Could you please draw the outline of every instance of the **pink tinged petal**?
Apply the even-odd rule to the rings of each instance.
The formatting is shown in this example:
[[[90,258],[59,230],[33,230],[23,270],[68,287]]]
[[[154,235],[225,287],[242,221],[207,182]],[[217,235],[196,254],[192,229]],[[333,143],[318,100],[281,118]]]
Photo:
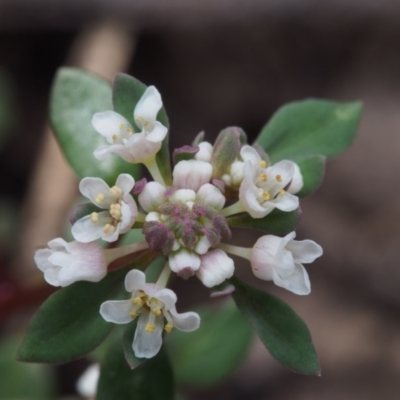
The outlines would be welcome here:
[[[161,301],[165,306],[165,310],[167,311],[174,307],[177,301],[177,297],[175,293],[172,290],[168,289],[162,289],[153,294],[153,298],[154,297]]]
[[[135,333],[133,344],[133,350],[136,357],[141,358],[151,358],[155,356],[159,351],[161,347],[162,343],[162,335],[164,324],[164,318],[156,317],[155,322],[155,330],[151,333],[146,331],[145,329],[148,322],[149,314],[148,312],[142,312],[139,317],[137,327]]]
[[[295,263],[312,263],[316,258],[320,257],[323,253],[322,247],[315,242],[311,240],[296,241],[292,240],[287,244],[286,248],[292,252]]]
[[[107,266],[98,264],[91,264],[84,262],[80,261],[76,261],[67,266],[63,266],[59,272],[58,277],[60,284],[60,286],[64,287],[81,280],[93,282],[98,282],[106,276],[107,272]]]
[[[163,103],[159,91],[153,86],[149,86],[143,94],[139,100],[134,110],[134,120],[139,126],[143,128],[143,126],[139,118],[143,119],[144,121],[153,122],[155,121],[158,113],[162,107]]]
[[[249,162],[254,165],[258,164],[261,160],[261,158],[257,151],[252,147],[248,145],[243,145],[240,151],[240,155],[244,162]]]
[[[109,143],[113,143],[112,135],[120,135],[120,125],[123,124],[131,129],[130,123],[121,115],[113,111],[109,110],[109,111],[100,112],[95,114],[92,119],[92,125],[97,132],[107,139]]]
[[[90,215],[86,216],[75,222],[71,230],[72,234],[77,241],[84,243],[95,241],[103,236],[103,231],[102,229],[105,223],[112,221],[107,211],[99,213],[98,212],[99,222],[93,223]]]
[[[196,154],[194,158],[197,160],[207,162],[211,162],[213,147],[209,142],[202,142],[198,144],[199,150]]]
[[[278,272],[276,271],[273,272],[273,282],[278,286],[286,289],[296,294],[301,295],[307,295],[310,293],[311,289],[310,281],[307,272],[304,267],[300,264],[296,264],[295,268],[293,272],[290,276],[284,277],[280,276]]]
[[[167,200],[164,196],[166,190],[165,186],[157,182],[152,181],[146,184],[142,191],[138,196],[138,200],[143,209],[148,213],[156,210],[158,206],[159,206]]]
[[[79,185],[79,189],[83,196],[90,199],[93,203],[101,208],[108,208],[113,201],[114,197],[110,194],[110,187],[102,179],[98,178],[93,178],[89,177],[81,180]],[[102,194],[105,198],[99,202],[98,194]]]
[[[100,311],[101,315],[105,321],[110,322],[117,324],[126,324],[133,321],[130,314],[132,308],[132,304],[131,300],[115,301],[107,301],[101,304]]]
[[[294,163],[295,170],[294,173],[292,180],[288,189],[287,190],[289,193],[294,194],[298,193],[303,187],[304,185],[303,177],[300,169],[298,165]]]
[[[162,142],[166,136],[168,132],[168,129],[158,121],[155,121],[152,128],[151,132],[149,132],[146,136],[146,140],[150,141],[148,142],[158,143]]]
[[[299,199],[298,197],[287,192],[282,196],[279,193],[277,198],[273,201],[275,207],[285,212],[292,211],[296,210],[299,206]],[[273,202],[268,202],[271,203]]]
[[[47,259],[51,256],[52,252],[52,251],[48,249],[40,249],[36,251],[34,256],[34,260],[37,266],[40,270],[44,272],[48,269],[53,267],[53,264]]]
[[[196,273],[197,276],[202,282],[206,287],[212,287],[220,284],[227,279],[231,278],[234,272],[234,263],[232,259],[223,251],[219,249],[215,249],[207,253],[201,257],[201,265],[199,269]]]
[[[189,268],[193,271],[195,271],[199,269],[201,261],[199,256],[195,253],[191,251],[187,250],[183,248],[174,253],[170,253],[169,260],[169,264],[172,271],[178,273],[184,269]]]
[[[130,271],[129,271],[125,278],[125,287],[128,292],[132,292],[136,290],[145,290],[146,280],[145,274],[141,271],[134,269]]]
[[[198,200],[204,204],[209,206],[213,208],[218,211],[222,210],[224,206],[225,202],[225,197],[217,187],[211,184],[207,183],[207,184],[202,185],[198,191],[196,196],[196,200]]]
[[[144,132],[133,135],[125,145],[126,151],[129,152],[129,162],[136,163],[140,163],[145,161],[151,158],[160,150],[161,146],[161,142],[155,143],[147,140]]]
[[[212,175],[213,169],[211,164],[206,162],[195,160],[185,160],[178,162],[174,168],[173,173],[173,186],[179,188],[191,189],[195,191],[199,190],[200,187],[210,181]]]
[[[182,331],[189,332],[193,331],[198,329],[200,325],[200,317],[196,312],[177,313],[176,309],[174,308],[169,311],[174,325],[177,329]]]
[[[48,260],[52,265],[62,267],[69,267],[76,259],[73,255],[65,252],[53,252],[49,258],[48,259]]]
[[[120,174],[117,179],[115,186],[116,186],[121,189],[124,194],[125,195],[132,191],[133,188],[135,184],[135,180],[134,179],[131,175],[127,174]]]
[[[60,238],[56,238],[48,242],[48,247],[52,250],[58,250],[58,251],[66,249],[67,245],[67,243],[64,239]]]
[[[44,272],[44,278],[46,281],[48,283],[53,286],[57,286],[55,287],[61,286],[61,284],[59,280],[59,272],[61,269],[61,267],[57,267],[53,266],[54,267],[47,268]]]
[[[105,146],[101,146],[96,149],[95,148],[94,155],[98,160],[102,161],[106,159],[110,154],[114,153],[121,157],[124,161],[129,162],[134,162],[134,160],[127,146],[123,144],[114,144],[116,145]]]

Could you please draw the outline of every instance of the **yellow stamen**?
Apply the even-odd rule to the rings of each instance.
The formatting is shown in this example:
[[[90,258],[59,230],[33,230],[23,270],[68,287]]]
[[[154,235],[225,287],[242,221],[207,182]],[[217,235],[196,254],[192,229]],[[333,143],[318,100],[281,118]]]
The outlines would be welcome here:
[[[171,332],[173,328],[173,324],[168,322],[165,326],[164,329],[167,333],[170,333]]]
[[[284,189],[280,189],[279,192],[280,195],[282,196],[286,193]]]
[[[131,128],[127,128],[126,131],[129,135],[130,134],[134,132],[133,131]]]
[[[153,314],[157,316],[158,317],[162,315],[162,313],[160,309],[156,308],[155,308],[151,310]]]
[[[263,160],[259,162],[260,167],[262,168],[266,168],[268,164],[267,163],[267,162]]]
[[[92,213],[91,214],[91,222],[95,224],[97,224],[99,222],[98,213],[94,212]]]
[[[125,123],[121,122],[119,125],[119,129],[123,129],[125,125]]]
[[[148,323],[145,327],[145,330],[149,333],[153,333],[156,327],[155,324]]]
[[[115,219],[119,220],[120,219],[122,214],[121,211],[121,205],[117,203],[115,203],[110,205],[110,211],[109,211],[111,216]]]
[[[138,315],[139,314],[135,311],[131,311],[129,314],[132,319],[135,319]]]
[[[115,227],[114,226],[110,224],[105,224],[107,225],[104,225],[103,229],[102,229],[104,233],[108,234],[112,234],[115,230]]]
[[[133,299],[133,303],[137,305],[143,305],[144,301],[143,303],[143,300],[138,296]]]
[[[270,198],[270,194],[266,191],[264,191],[262,195],[263,199],[266,201],[268,201]]]
[[[114,186],[110,188],[110,193],[113,195],[118,196],[122,194],[122,190],[118,187],[116,186]]]
[[[265,173],[261,173],[259,177],[260,181],[266,182],[267,180],[267,175]]]
[[[282,182],[282,178],[280,174],[278,174],[277,176],[276,174],[276,179],[278,182]]]
[[[118,135],[117,134],[113,134],[112,137],[111,137],[114,142],[118,140]]]
[[[95,200],[96,203],[101,203],[104,199],[105,197],[103,193],[98,193],[94,200]]]

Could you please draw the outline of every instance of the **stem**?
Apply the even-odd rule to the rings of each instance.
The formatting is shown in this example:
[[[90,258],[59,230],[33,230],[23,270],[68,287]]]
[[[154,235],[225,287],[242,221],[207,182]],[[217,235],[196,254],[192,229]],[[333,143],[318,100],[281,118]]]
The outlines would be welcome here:
[[[154,157],[148,161],[144,162],[144,164],[149,171],[155,181],[163,185],[164,186],[166,186],[164,179],[161,174],[155,159],[155,157]]]
[[[118,259],[127,255],[129,255],[143,250],[148,249],[149,246],[146,240],[143,240],[143,241],[135,243],[125,246],[116,248],[108,249],[105,250],[106,260],[107,258],[107,264],[109,264]]]
[[[222,243],[220,243],[218,247],[226,252],[246,259],[250,261],[251,261],[252,249],[253,248],[248,248],[231,245]]]
[[[140,212],[139,211],[136,217],[135,222],[145,222],[146,215]]]
[[[221,211],[220,214],[221,214],[225,217],[227,217],[231,215],[240,213],[246,211],[240,201],[237,201],[237,202],[229,206]]]
[[[167,284],[171,273],[171,270],[169,266],[168,262],[167,262],[164,267],[158,279],[157,280],[156,285],[163,287],[166,287]]]

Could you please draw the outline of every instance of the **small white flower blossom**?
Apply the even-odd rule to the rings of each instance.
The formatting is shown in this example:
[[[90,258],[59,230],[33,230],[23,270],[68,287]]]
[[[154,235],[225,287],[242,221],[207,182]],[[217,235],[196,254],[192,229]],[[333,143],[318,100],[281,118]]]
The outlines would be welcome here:
[[[169,263],[171,270],[179,275],[182,275],[182,277],[187,278],[193,275],[195,271],[196,271],[200,268],[201,262],[200,256],[194,251],[189,250],[183,247],[178,250],[178,251],[170,253],[169,258]]]
[[[162,142],[167,134],[168,129],[155,119],[162,106],[161,95],[154,86],[149,86],[141,97],[134,110],[134,119],[138,127],[142,129],[140,133],[135,133],[132,126],[122,115],[110,110],[94,114],[92,120],[92,124],[95,130],[101,135],[106,138],[110,145],[97,148],[94,153],[95,157],[100,160],[104,160],[110,153],[116,153],[127,162],[136,163],[144,163],[153,158],[160,149]]]
[[[173,186],[180,189],[190,189],[196,191],[203,185],[210,182],[212,175],[213,169],[211,164],[207,162],[195,160],[182,160],[175,165],[173,172]]]
[[[198,329],[200,322],[200,317],[196,312],[177,313],[175,306],[177,299],[176,294],[169,289],[164,288],[152,283],[146,283],[145,275],[142,271],[136,270],[132,270],[126,275],[125,282],[125,287],[127,291],[132,293],[131,299],[119,301],[107,301],[102,304],[100,308],[100,314],[107,322],[111,322],[117,324],[126,324],[130,322],[139,315],[133,343],[133,350],[137,358],[150,358],[155,356],[160,350],[162,343],[162,336],[163,328],[168,334],[175,327],[180,330],[189,332]]]
[[[196,154],[194,158],[199,161],[209,162],[210,164],[212,158],[213,146],[208,142],[202,142],[198,144],[199,150]]]
[[[101,178],[84,178],[80,183],[79,188],[83,196],[87,197],[98,207],[107,210],[97,213],[95,212],[82,218],[75,222],[72,228],[72,233],[75,239],[81,242],[87,243],[95,240],[101,238],[106,241],[111,242],[116,241],[119,235],[128,231],[134,223],[138,213],[136,204],[132,196],[129,192],[133,189],[135,182],[133,177],[128,174],[120,174],[115,185],[110,188]]]
[[[201,257],[201,261],[200,268],[196,271],[196,275],[201,281],[205,286],[210,288],[214,286],[218,285],[222,283],[227,279],[231,278],[234,272],[234,262],[224,251],[219,249],[215,249],[208,252]]]
[[[158,208],[157,207],[166,202],[166,198],[164,196],[166,190],[165,186],[157,182],[152,181],[146,184],[146,185],[140,194],[139,193],[138,199],[139,203],[146,212],[150,213]]]
[[[87,368],[77,381],[76,388],[79,395],[85,398],[94,398],[96,394],[97,390],[97,386],[100,375],[100,366],[98,363],[94,363]]]
[[[49,248],[37,250],[34,257],[35,262],[38,268],[43,271],[45,280],[51,285],[64,287],[81,280],[96,282],[100,281],[107,274],[107,261],[104,249],[95,242],[87,243],[72,242],[68,243],[63,238],[56,238],[47,243]]]
[[[292,211],[298,208],[299,204],[298,198],[285,190],[292,180],[295,172],[295,164],[287,160],[283,160],[269,167],[266,166],[266,162],[262,160],[258,153],[250,146],[245,145],[241,151],[241,155],[246,154],[248,158],[244,166],[244,179],[240,185],[239,194],[239,199],[244,209],[254,218],[262,218],[271,212],[275,208],[285,211]]]
[[[251,257],[251,263],[252,269],[256,277],[265,280],[272,280],[276,285],[284,288],[298,295],[307,295],[311,291],[309,278],[307,272],[302,264],[312,262],[323,254],[323,250],[318,244],[311,240],[295,241],[295,232],[292,232],[282,238],[272,235],[267,235],[259,238],[252,250]]]

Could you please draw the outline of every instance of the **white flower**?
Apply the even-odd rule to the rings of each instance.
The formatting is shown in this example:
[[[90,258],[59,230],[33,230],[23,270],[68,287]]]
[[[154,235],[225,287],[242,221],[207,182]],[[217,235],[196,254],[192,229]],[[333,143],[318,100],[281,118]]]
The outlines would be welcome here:
[[[135,182],[133,177],[128,174],[120,174],[116,182],[116,185],[111,188],[100,178],[84,178],[80,183],[79,188],[82,194],[99,207],[107,211],[95,212],[76,221],[72,228],[72,234],[76,240],[86,243],[101,238],[106,241],[111,242],[116,241],[119,235],[128,231],[134,223],[138,213],[136,204],[133,198],[129,193],[133,188]]]
[[[195,271],[199,270],[201,262],[200,256],[193,251],[191,251],[185,248],[181,248],[175,252],[171,252],[169,256],[169,264],[172,271],[185,278],[188,278],[193,275]]]
[[[100,281],[107,274],[107,260],[105,254],[104,249],[95,242],[89,243],[80,243],[75,241],[68,243],[61,238],[56,238],[47,243],[49,248],[37,250],[34,257],[35,262],[39,269],[44,272],[44,277],[47,282],[52,285],[65,287],[77,281],[84,280],[94,282]]]
[[[211,162],[213,147],[209,142],[202,142],[198,144],[199,150],[196,154],[194,158],[197,160],[207,162]]]
[[[140,133],[135,133],[130,123],[121,115],[111,110],[94,114],[92,120],[92,124],[95,130],[101,135],[106,138],[111,146],[102,146],[96,149],[94,153],[95,157],[100,160],[104,160],[110,153],[115,153],[122,157],[125,161],[133,163],[141,163],[153,158],[156,153],[160,150],[162,142],[167,134],[168,129],[155,119],[162,106],[162,102],[160,94],[154,86],[149,86],[144,93],[137,104],[134,111],[134,119],[137,125],[142,129]]]
[[[285,190],[292,180],[295,173],[295,164],[287,160],[283,160],[270,167],[266,167],[266,162],[262,160],[258,153],[254,149],[249,146],[243,146],[241,154],[247,153],[248,159],[245,163],[244,168],[244,175],[245,177],[240,186],[239,193],[239,199],[244,209],[254,218],[262,218],[271,212],[275,208],[285,211],[292,211],[298,208],[299,204],[298,198]]]
[[[178,314],[175,307],[177,299],[176,294],[170,290],[151,283],[146,283],[144,273],[138,270],[132,270],[126,275],[125,282],[125,287],[127,291],[132,293],[131,299],[119,301],[107,301],[102,304],[100,308],[100,313],[106,321],[118,324],[125,324],[131,322],[137,315],[139,317],[133,343],[133,349],[136,357],[143,358],[150,358],[156,355],[160,349],[162,344],[162,332],[164,328],[168,333],[175,327],[182,331],[192,331],[198,329],[200,322],[200,318],[198,314],[193,312],[189,312]]]
[[[310,282],[307,272],[302,264],[312,262],[317,258],[321,256],[323,252],[322,248],[318,244],[311,240],[295,241],[295,232],[292,232],[282,238],[272,235],[267,235],[259,238],[253,248],[251,255],[251,263],[252,269],[256,277],[265,280],[272,280],[276,285],[284,288],[296,294],[305,295],[310,293]]]
[[[196,191],[203,185],[210,182],[212,175],[213,169],[211,164],[207,162],[195,160],[184,160],[177,163],[173,171],[173,186],[180,189],[191,189]]]
[[[197,277],[201,280],[204,285],[209,288],[220,284],[227,279],[231,278],[234,272],[234,262],[224,251],[219,249],[215,249],[201,256],[201,263],[200,267],[196,272]]]

